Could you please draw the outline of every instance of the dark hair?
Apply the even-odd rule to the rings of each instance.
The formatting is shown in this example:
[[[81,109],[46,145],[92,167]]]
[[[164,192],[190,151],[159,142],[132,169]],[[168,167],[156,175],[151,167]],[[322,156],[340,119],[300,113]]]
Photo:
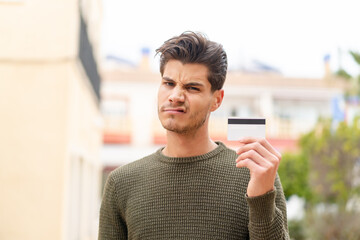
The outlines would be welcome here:
[[[218,90],[222,88],[226,77],[227,69],[227,56],[222,45],[207,39],[203,34],[187,31],[178,36],[172,38],[164,42],[164,43],[160,48],[156,49],[156,54],[160,54],[160,72],[162,76],[167,62],[172,59],[181,61],[183,64],[190,63],[194,63],[203,64],[207,67],[209,72],[208,77],[208,81],[210,82],[212,91]]]

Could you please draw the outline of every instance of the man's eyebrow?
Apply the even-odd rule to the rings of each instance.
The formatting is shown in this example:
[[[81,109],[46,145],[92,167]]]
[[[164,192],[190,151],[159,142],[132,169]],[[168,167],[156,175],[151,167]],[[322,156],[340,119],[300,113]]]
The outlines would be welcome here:
[[[199,82],[189,82],[183,85],[184,86],[188,86],[186,87],[191,86],[197,86],[202,87],[205,85]],[[174,80],[169,77],[163,76],[162,79],[166,81],[176,82],[174,81],[176,80]]]
[[[173,81],[174,83],[174,80],[169,77],[164,76],[164,77],[161,78],[164,80],[169,81]]]
[[[186,83],[185,86],[200,86],[200,87],[204,86],[204,84],[197,82],[188,82],[190,83]]]

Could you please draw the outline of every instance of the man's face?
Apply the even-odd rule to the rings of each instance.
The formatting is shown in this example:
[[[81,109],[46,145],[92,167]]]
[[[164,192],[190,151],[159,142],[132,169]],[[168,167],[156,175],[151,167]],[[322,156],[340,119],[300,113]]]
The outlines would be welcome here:
[[[207,123],[210,112],[215,110],[219,105],[219,90],[211,93],[211,85],[208,80],[208,70],[206,66],[201,64],[183,64],[177,60],[169,60],[166,64],[164,70],[160,87],[158,93],[158,112],[159,118],[164,128],[170,131],[183,134],[195,133],[197,129],[204,126],[204,123]],[[222,98],[221,96],[220,103]]]

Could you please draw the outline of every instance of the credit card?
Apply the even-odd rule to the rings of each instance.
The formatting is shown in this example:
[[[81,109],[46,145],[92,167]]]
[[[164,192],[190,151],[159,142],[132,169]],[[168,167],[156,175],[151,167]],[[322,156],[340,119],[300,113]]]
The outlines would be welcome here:
[[[265,118],[241,118],[229,117],[228,120],[228,134],[227,136],[229,141],[236,141],[244,137],[248,137],[265,138],[266,128],[265,126],[266,120]]]

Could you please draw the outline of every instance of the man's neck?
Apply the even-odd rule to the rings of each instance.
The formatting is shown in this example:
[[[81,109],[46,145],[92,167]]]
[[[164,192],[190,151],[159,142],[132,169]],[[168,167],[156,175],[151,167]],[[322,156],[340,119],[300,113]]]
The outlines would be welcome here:
[[[208,132],[206,127],[206,129],[198,129],[197,133],[187,134],[181,134],[169,131],[167,131],[167,145],[163,150],[163,154],[170,157],[186,157],[197,156],[208,153],[213,150],[217,147],[216,143],[210,139]]]

